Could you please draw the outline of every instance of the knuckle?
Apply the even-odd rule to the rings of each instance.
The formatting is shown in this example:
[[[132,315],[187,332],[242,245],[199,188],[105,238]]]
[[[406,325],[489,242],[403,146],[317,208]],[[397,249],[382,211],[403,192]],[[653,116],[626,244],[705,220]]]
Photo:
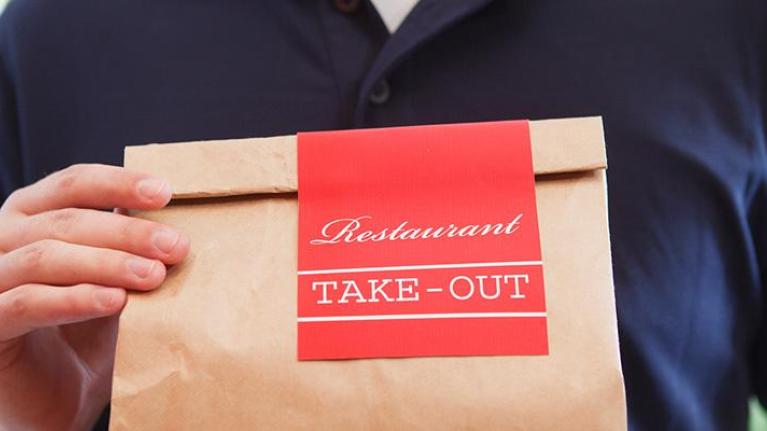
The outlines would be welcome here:
[[[45,252],[43,247],[37,243],[23,248],[19,251],[20,255],[18,258],[18,263],[22,271],[32,272],[39,268],[42,264],[43,256]]]
[[[136,239],[136,234],[133,220],[125,220],[120,223],[115,233],[116,233],[119,241],[124,244]]]
[[[12,249],[12,239],[13,233],[19,234],[21,230],[14,229],[14,227],[9,219],[0,215],[0,255]]]
[[[71,189],[75,186],[79,179],[86,175],[89,166],[85,164],[75,164],[53,174],[51,178],[53,185],[59,192],[64,192]]]
[[[48,218],[48,227],[53,237],[66,237],[78,223],[80,216],[80,211],[73,208],[67,208],[50,212]]]
[[[19,188],[12,191],[8,197],[7,196],[6,202],[10,202],[18,199],[21,194],[23,194],[23,193],[26,188]]]
[[[18,250],[17,263],[21,271],[28,272],[33,272],[39,269],[43,264],[45,258],[53,246],[55,241],[49,240],[42,240],[25,246]]]
[[[65,192],[72,189],[77,180],[77,174],[70,169],[72,168],[68,168],[54,175],[51,179],[53,183],[53,187],[59,192]]]
[[[158,225],[150,222],[141,222],[137,220],[129,221],[124,228],[125,241],[135,241],[136,243],[135,248],[141,252],[150,255],[154,254],[155,247],[152,242],[154,232],[158,229]]]
[[[76,163],[69,166],[58,172],[60,173],[76,175],[81,175],[85,173],[89,169],[90,165],[82,163]]]
[[[126,250],[130,250],[139,254],[149,256],[155,255],[155,247],[152,242],[154,232],[160,229],[162,225],[154,222],[142,220],[134,218],[125,217],[119,219],[119,223],[114,230],[114,234],[118,241]]]
[[[10,320],[17,320],[26,316],[29,312],[29,307],[25,294],[24,296],[25,289],[20,287],[4,293],[5,298],[3,310],[2,314]]]
[[[2,210],[8,207],[13,206],[15,202],[17,202],[22,199],[27,192],[28,194],[29,186],[25,187],[19,188],[15,190],[7,197],[5,201],[2,205]]]
[[[72,314],[76,314],[79,309],[79,303],[75,294],[77,290],[71,288],[67,288],[72,290],[67,292],[69,294],[62,295],[58,300],[56,306],[47,308],[44,312],[45,314],[44,318],[48,321],[56,321]]]

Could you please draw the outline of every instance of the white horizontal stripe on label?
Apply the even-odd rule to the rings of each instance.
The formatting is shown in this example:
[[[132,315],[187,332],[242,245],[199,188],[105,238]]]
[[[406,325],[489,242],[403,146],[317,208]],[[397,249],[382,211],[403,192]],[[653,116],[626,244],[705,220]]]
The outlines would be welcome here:
[[[321,316],[313,317],[297,317],[298,323],[327,322],[356,321],[402,320],[446,319],[473,318],[514,318],[547,317],[547,312],[478,312],[474,313],[436,313],[414,314],[394,314],[372,315]]]
[[[468,268],[497,267],[522,266],[535,266],[542,265],[542,261],[510,261],[506,262],[488,262],[455,264],[441,264],[419,265],[397,266],[369,267],[346,268],[334,269],[310,270],[299,270],[297,275],[311,275],[334,274],[372,272],[385,271],[424,270],[435,269]]]

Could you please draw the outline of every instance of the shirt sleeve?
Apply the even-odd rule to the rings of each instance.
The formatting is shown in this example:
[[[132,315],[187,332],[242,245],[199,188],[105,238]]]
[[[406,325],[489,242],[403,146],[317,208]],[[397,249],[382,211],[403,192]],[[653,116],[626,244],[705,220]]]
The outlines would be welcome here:
[[[12,75],[12,36],[10,14],[4,12],[0,17],[0,203],[4,202],[11,192],[22,185],[23,180],[17,110],[17,104]]]

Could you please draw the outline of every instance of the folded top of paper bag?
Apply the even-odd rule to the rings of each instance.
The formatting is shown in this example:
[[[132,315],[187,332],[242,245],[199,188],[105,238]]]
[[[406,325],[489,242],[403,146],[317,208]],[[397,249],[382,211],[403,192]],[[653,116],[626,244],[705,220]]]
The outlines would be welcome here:
[[[154,144],[127,147],[125,153],[125,166],[139,166],[141,170],[167,179],[173,188],[175,199],[242,195],[246,194],[296,192],[297,186],[296,135],[277,137],[237,139],[176,144]],[[584,171],[607,167],[601,116],[576,118],[530,121],[534,171],[538,175]]]

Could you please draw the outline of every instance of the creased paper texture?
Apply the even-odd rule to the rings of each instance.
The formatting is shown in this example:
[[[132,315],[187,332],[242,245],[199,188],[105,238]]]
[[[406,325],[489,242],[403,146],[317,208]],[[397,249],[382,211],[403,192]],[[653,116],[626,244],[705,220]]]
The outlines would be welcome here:
[[[459,357],[298,362],[296,358],[296,317],[297,203],[295,193],[295,140],[291,137],[135,147],[126,150],[126,166],[168,178],[178,194],[170,208],[137,215],[177,227],[191,237],[193,251],[185,262],[171,269],[164,285],[154,293],[132,294],[121,317],[114,378],[111,424],[112,430],[200,430],[219,429],[306,430],[626,430],[626,411],[618,348],[607,219],[604,148],[600,118],[531,121],[534,166],[549,329],[549,356]]]

